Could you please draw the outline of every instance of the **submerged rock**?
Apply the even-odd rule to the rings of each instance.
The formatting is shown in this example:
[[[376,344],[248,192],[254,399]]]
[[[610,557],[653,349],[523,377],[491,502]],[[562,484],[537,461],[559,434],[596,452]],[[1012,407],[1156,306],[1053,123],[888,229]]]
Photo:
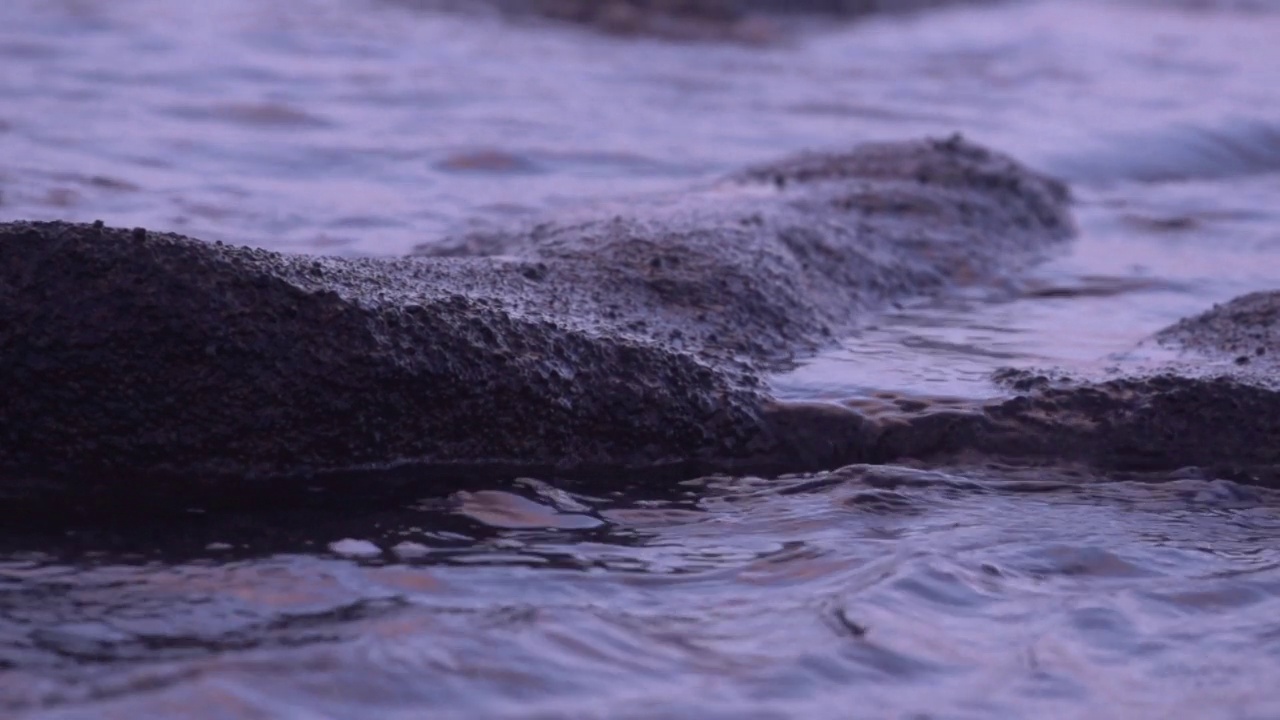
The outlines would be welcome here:
[[[754,370],[824,343],[869,309],[898,298],[995,280],[1038,258],[1072,233],[1065,188],[994,152],[954,139],[864,146],[845,154],[812,156],[756,169],[680,197],[637,201],[597,219],[551,221],[522,231],[456,239],[429,249],[435,257],[352,260],[296,256],[202,242],[175,235],[70,223],[0,223],[0,370],[9,385],[0,399],[0,491],[9,497],[146,498],[155,503],[247,499],[350,482],[366,483],[371,471],[384,481],[447,474],[609,471],[810,466],[828,458],[776,417],[754,381]]]
[[[680,40],[723,40],[756,43],[768,42],[779,36],[779,20],[807,16],[825,18],[855,18],[873,15],[909,13],[950,5],[976,4],[995,0],[538,0],[488,0],[484,2],[467,2],[460,0],[393,0],[402,4],[429,9],[457,9],[487,5],[509,15],[538,17],[576,24],[614,35],[651,36]]]

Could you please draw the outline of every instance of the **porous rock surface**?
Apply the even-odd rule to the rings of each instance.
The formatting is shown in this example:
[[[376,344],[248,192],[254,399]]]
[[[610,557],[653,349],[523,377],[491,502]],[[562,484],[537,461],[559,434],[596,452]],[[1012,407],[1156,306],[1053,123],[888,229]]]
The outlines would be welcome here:
[[[1280,293],[1272,291],[1251,293],[1219,305],[1199,315],[1185,319],[1160,332],[1156,338],[1162,345],[1178,347],[1200,356],[1203,360],[1223,362],[1228,361],[1236,366],[1236,372],[1257,375],[1260,380],[1274,379],[1280,375],[1276,372],[1280,359]]]
[[[752,371],[824,343],[868,310],[893,299],[995,280],[1038,258],[1072,233],[1065,188],[995,153],[957,139],[862,146],[844,154],[814,155],[756,169],[677,198],[637,201],[600,219],[550,221],[523,231],[462,238],[436,246],[431,257],[350,260],[289,255],[204,242],[170,234],[80,224],[19,222],[0,224],[0,372],[8,386],[0,398],[0,486],[7,496],[59,496],[73,487],[79,497],[235,494],[364,477],[362,470],[556,471],[811,465],[830,459],[830,451],[809,441],[813,412],[778,413],[757,387]],[[832,420],[843,430],[860,426],[848,413]]]

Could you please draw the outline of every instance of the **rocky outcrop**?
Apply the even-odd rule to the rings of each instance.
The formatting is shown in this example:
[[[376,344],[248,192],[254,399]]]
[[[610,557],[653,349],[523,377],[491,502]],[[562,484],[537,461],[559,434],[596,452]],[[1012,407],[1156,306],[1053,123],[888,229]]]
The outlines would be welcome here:
[[[1176,324],[1150,340],[1180,353],[1174,361],[1095,377],[1018,370],[999,374],[1007,395],[984,402],[882,397],[845,403],[776,402],[768,397],[757,375],[829,343],[887,302],[923,294],[943,294],[971,283],[997,284],[1047,254],[1071,233],[1065,188],[997,154],[955,139],[861,146],[847,153],[804,156],[756,168],[685,193],[595,206],[516,229],[450,238],[421,247],[418,257],[356,260],[299,256],[214,244],[168,234],[65,223],[0,224],[0,420],[0,506],[139,501],[167,507],[189,503],[295,501],[305,489],[350,490],[365,496],[407,483],[498,475],[685,477],[709,471],[777,473],[825,469],[851,463],[989,461],[1083,463],[1106,470],[1167,470],[1192,465],[1251,482],[1280,485],[1280,293],[1253,293]]]
[[[849,153],[805,155],[743,171],[714,185],[674,196],[597,205],[509,231],[468,235],[418,247],[419,255],[438,257],[497,256],[528,263],[547,275],[545,286],[556,287],[557,273],[571,270],[572,291],[552,291],[557,315],[608,319],[608,323],[706,357],[748,359],[752,368],[822,346],[869,311],[890,301],[1017,277],[1073,233],[1066,187],[957,137],[943,141],[862,145]]]
[[[1195,365],[1201,367],[1218,363],[1229,362],[1235,366],[1234,372],[1255,375],[1261,380],[1280,378],[1276,371],[1280,361],[1280,292],[1259,292],[1245,295],[1215,307],[1204,313],[1181,321],[1159,333],[1156,338],[1159,343],[1181,349],[1193,356]]]
[[[1158,333],[1152,341],[1180,351],[1178,359],[1153,367],[1133,367],[1116,371],[1109,377],[1078,377],[1057,372],[1002,371],[997,375],[1009,395],[983,403],[904,398],[822,405],[780,403],[770,408],[773,424],[793,429],[797,444],[808,443],[811,464],[831,467],[851,463],[883,463],[910,459],[936,463],[1004,461],[1085,465],[1104,471],[1167,471],[1192,466],[1241,482],[1280,487],[1280,320],[1280,291],[1246,295],[1178,323]]]
[[[1003,157],[958,139],[864,146],[845,154],[811,156],[753,170],[679,197],[637,201],[598,218],[554,220],[522,231],[456,239],[415,258],[349,260],[298,256],[206,243],[170,234],[63,223],[0,224],[0,372],[8,383],[0,402],[0,486],[7,497],[145,498],[155,503],[253,497],[356,482],[369,493],[374,475],[386,483],[445,474],[682,470],[795,465],[827,460],[770,410],[752,371],[828,341],[867,310],[894,299],[995,280],[1042,256],[1071,233],[1064,187]]]
[[[1105,379],[1072,379],[1032,373],[1005,373],[1008,385],[1026,394],[988,410],[991,431],[978,434],[974,446],[999,453],[1038,440],[1037,454],[1046,458],[1078,458],[1108,469],[1164,470],[1187,466],[1209,467],[1237,478],[1265,484],[1277,484],[1280,468],[1280,374],[1276,359],[1280,351],[1280,291],[1245,295],[1180,322],[1156,334],[1152,341],[1179,351],[1179,357],[1161,366],[1121,370],[1117,377]]]

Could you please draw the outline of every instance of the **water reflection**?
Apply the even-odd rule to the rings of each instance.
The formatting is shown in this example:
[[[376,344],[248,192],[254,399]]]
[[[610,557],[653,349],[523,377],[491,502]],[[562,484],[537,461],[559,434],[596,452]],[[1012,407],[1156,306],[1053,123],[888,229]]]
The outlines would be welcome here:
[[[252,533],[263,518],[209,518],[190,527],[189,558],[158,560],[150,539],[125,529],[99,530],[117,539],[111,549],[61,548],[58,538],[31,536],[0,567],[0,695],[11,710],[53,702],[49,717],[144,715],[178,707],[199,717],[252,716],[285,707],[322,709],[326,717],[390,716],[441,702],[459,716],[562,716],[605,704],[623,708],[649,694],[669,702],[635,715],[795,711],[826,717],[853,700],[900,710],[907,686],[922,707],[966,707],[974,717],[1104,707],[1115,701],[1114,672],[1125,677],[1124,708],[1173,708],[1172,702],[1259,701],[1257,683],[1280,661],[1280,626],[1275,625],[1280,556],[1258,540],[1280,529],[1272,491],[1249,489],[1243,501],[1205,490],[1217,481],[1171,476],[1092,478],[1031,468],[920,470],[904,467],[854,467],[821,476],[774,480],[705,478],[690,497],[591,497],[532,484],[482,490],[463,498],[435,498],[359,520],[366,540],[386,550],[411,539],[426,551],[414,556],[341,557],[325,548],[352,527],[350,518],[316,514],[287,529],[293,547],[280,544],[283,528]],[[490,523],[468,506],[476,496],[545,521],[512,528],[507,514]],[[1214,672],[1217,685],[1188,696],[1167,685],[1169,672],[1188,678]],[[594,527],[556,528],[548,521],[565,506],[598,519]]]

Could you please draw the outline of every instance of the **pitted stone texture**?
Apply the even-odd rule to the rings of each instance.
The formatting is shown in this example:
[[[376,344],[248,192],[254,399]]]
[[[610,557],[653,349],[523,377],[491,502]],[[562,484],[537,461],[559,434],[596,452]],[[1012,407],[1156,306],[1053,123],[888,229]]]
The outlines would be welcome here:
[[[1157,334],[1157,339],[1161,344],[1179,348],[1207,359],[1233,363],[1236,367],[1234,372],[1248,374],[1259,381],[1274,384],[1280,381],[1280,290],[1251,293],[1213,307],[1204,313],[1183,320]]]
[[[600,278],[573,295],[577,314],[623,318],[633,330],[657,333],[705,356],[781,360],[822,345],[888,301],[948,291],[960,286],[998,284],[1043,258],[1074,233],[1065,186],[1028,170],[1008,158],[959,139],[861,145],[848,153],[805,156],[751,169],[712,187],[670,198],[595,207],[587,212],[507,232],[475,234],[419,247],[424,255],[500,254],[538,264],[589,269]]]
[[[763,366],[819,345],[886,301],[999,278],[1040,257],[1072,231],[1062,187],[999,156],[959,140],[870,146],[829,160],[839,170],[779,183],[750,173],[677,198],[639,200],[601,219],[549,222],[527,230],[445,244],[444,257],[348,260],[298,256],[205,243],[179,236],[65,223],[0,223],[0,370],[10,385],[0,399],[0,468],[9,489],[93,482],[110,493],[160,478],[167,487],[248,485],[382,467],[508,468],[513,472],[656,468],[690,463],[699,468],[814,467],[826,445],[774,421],[752,373]],[[504,256],[458,257],[474,243]],[[816,413],[822,427],[844,427],[850,419]]]
[[[200,475],[273,475],[413,460],[559,464],[652,462],[745,451],[758,430],[753,396],[695,357],[624,337],[583,332],[570,319],[526,313],[501,300],[528,283],[515,264],[497,262],[339,261],[287,256],[254,249],[210,245],[181,237],[58,223],[16,223],[0,226],[1,363],[11,388],[0,400],[0,467],[61,475],[166,472]]]

